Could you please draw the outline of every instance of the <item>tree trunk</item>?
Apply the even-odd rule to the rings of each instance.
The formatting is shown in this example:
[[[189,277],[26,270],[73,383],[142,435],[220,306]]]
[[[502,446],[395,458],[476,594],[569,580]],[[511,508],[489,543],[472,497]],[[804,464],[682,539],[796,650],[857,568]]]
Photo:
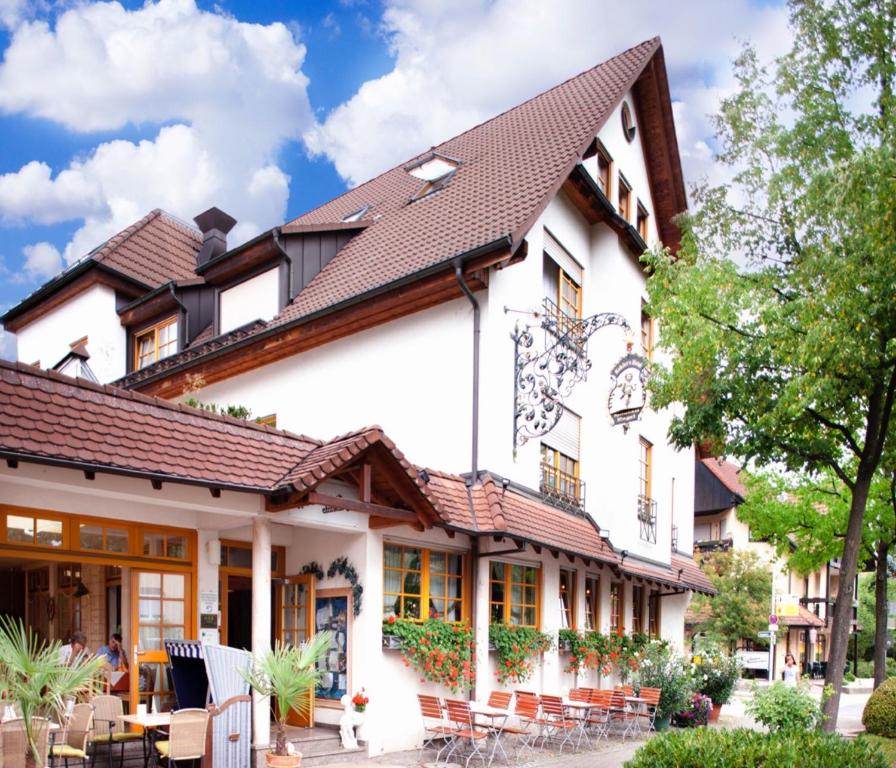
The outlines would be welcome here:
[[[874,690],[886,679],[888,600],[888,556],[890,543],[881,541],[877,543],[875,578],[875,612],[874,661]]]
[[[824,706],[824,731],[834,732],[836,728],[841,690],[847,654],[852,617],[858,554],[862,542],[864,517],[871,480],[874,469],[869,470],[860,463],[855,484],[852,489],[849,519],[841,564],[838,595],[835,602],[829,656],[825,684],[831,686],[833,693]]]

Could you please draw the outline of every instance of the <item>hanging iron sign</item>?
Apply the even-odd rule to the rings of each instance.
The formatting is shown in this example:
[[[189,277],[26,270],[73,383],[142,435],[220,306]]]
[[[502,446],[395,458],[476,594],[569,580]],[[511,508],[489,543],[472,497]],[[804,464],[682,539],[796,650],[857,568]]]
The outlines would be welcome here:
[[[611,384],[608,401],[608,409],[614,425],[626,425],[638,419],[646,404],[647,393],[646,384],[649,373],[646,359],[640,355],[629,353],[619,360],[611,370]]]

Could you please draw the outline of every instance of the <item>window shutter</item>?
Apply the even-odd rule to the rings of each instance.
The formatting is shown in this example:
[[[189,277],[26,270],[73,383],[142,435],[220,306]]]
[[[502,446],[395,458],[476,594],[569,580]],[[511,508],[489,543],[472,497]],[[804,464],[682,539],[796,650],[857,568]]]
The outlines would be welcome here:
[[[583,272],[583,268],[571,255],[556,239],[549,230],[544,229],[544,250],[548,255],[578,286],[582,286]]]
[[[581,418],[569,409],[565,409],[558,423],[545,437],[544,442],[552,448],[577,461],[579,460],[580,424]]]

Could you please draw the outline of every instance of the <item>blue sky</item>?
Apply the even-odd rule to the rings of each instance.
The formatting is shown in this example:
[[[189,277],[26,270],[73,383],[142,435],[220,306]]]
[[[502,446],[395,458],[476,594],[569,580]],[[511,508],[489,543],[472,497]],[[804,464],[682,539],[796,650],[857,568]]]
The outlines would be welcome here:
[[[13,305],[60,269],[157,206],[187,220],[211,205],[219,205],[240,220],[234,237],[241,240],[291,218],[371,176],[655,34],[663,36],[685,176],[691,181],[716,175],[708,116],[731,86],[730,63],[743,38],[752,40],[766,57],[787,48],[786,14],[779,1],[730,0],[723,15],[714,0],[691,0],[683,4],[636,0],[622,5],[583,0],[411,0],[295,2],[284,0],[161,0],[109,3],[39,0],[0,0],[0,311]],[[0,357],[15,354],[9,336],[0,334]]]

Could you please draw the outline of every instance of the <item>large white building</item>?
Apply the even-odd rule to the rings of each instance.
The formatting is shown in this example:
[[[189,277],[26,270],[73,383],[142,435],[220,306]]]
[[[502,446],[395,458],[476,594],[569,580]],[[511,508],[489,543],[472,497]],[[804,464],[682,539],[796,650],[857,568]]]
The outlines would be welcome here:
[[[583,631],[651,632],[681,647],[690,592],[712,588],[692,561],[694,454],[667,445],[668,413],[645,408],[637,421],[625,421],[626,397],[639,402],[641,362],[628,351],[651,358],[659,330],[645,311],[645,275],[638,256],[658,242],[677,248],[675,217],[686,205],[661,43],[654,38],[234,249],[225,244],[234,220],[215,208],[197,217],[198,231],[156,210],[7,312],[2,321],[17,337],[19,361],[115,384],[115,389],[66,379],[25,366],[0,368],[0,403],[18,418],[0,427],[1,558],[18,574],[6,612],[23,614],[50,637],[85,626],[95,637],[118,625],[142,662],[133,666],[131,696],[163,701],[162,638],[189,637],[261,649],[275,636],[291,642],[318,628],[345,622],[344,636],[314,710],[315,722],[337,722],[336,693],[365,687],[369,695],[368,748],[371,755],[419,743],[416,691],[447,692],[425,684],[381,643],[383,620],[394,614],[469,622],[477,635],[476,694],[497,686],[488,640],[490,621],[530,625],[552,634],[568,625]],[[545,652],[526,687],[553,693],[597,678],[568,674],[561,650]],[[247,424],[145,397],[245,406],[266,426]],[[255,743],[268,743],[267,710],[255,712]],[[86,604],[75,593],[78,581],[109,598]],[[48,616],[47,600],[66,609]]]

